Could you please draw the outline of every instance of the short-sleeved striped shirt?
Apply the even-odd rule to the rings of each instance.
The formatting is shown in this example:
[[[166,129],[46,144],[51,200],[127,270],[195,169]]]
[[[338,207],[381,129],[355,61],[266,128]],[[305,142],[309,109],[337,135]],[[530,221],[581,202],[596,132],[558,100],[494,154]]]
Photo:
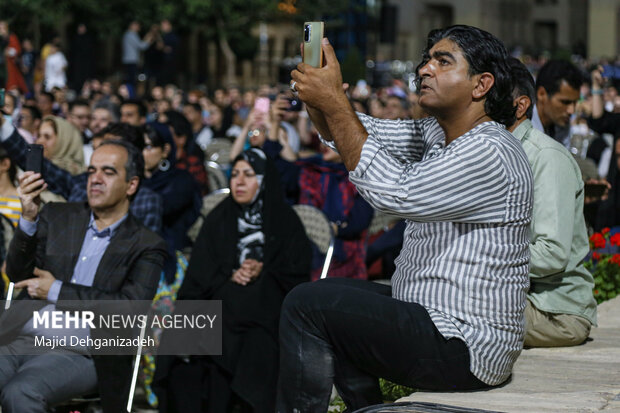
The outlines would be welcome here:
[[[529,227],[532,207],[532,174],[526,156],[519,141],[496,122],[484,122],[445,146],[444,132],[434,118],[412,121],[387,121],[359,115],[369,135],[363,147],[360,161],[349,177],[362,195],[378,210],[399,215],[407,220],[403,245],[392,280],[394,298],[423,305],[444,337],[462,339],[468,346],[471,360],[470,369],[474,375],[487,384],[496,385],[507,379],[522,348],[526,293],[529,286]]]

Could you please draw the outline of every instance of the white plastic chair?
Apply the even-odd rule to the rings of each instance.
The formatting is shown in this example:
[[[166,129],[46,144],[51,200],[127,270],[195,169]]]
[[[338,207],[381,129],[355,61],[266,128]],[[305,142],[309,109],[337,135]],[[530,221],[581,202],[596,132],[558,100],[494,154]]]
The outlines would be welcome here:
[[[325,259],[320,278],[326,278],[331,261],[333,253],[335,239],[332,227],[328,219],[322,211],[315,207],[308,205],[294,205],[293,208],[299,217],[305,229],[307,236],[318,248],[321,253],[325,255]]]
[[[221,165],[214,161],[207,160],[204,162],[204,166],[207,173],[209,188],[212,192],[216,190],[222,189],[228,187],[228,180]]]
[[[193,243],[197,237],[200,230],[204,222],[204,218],[222,201],[229,196],[230,192],[230,188],[223,188],[212,192],[204,196],[201,210],[200,215],[195,222],[190,228],[187,233],[188,236]]]

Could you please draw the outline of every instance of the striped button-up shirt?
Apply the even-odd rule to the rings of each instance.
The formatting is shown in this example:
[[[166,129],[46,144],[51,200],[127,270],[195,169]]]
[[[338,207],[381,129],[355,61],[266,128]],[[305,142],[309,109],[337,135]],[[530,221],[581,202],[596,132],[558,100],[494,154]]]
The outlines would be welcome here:
[[[470,356],[470,369],[477,378],[492,386],[506,381],[522,348],[524,329],[524,308],[528,286],[529,246],[528,228],[532,209],[532,176],[528,161],[519,141],[496,122],[484,122],[445,146],[444,132],[434,118],[412,121],[390,121],[359,115],[369,135],[363,147],[360,160],[350,179],[369,203],[379,210],[404,217],[407,223],[402,250],[396,261],[396,271],[392,279],[393,297],[400,300],[419,303],[426,308],[435,325],[445,338],[459,338],[468,345]]]

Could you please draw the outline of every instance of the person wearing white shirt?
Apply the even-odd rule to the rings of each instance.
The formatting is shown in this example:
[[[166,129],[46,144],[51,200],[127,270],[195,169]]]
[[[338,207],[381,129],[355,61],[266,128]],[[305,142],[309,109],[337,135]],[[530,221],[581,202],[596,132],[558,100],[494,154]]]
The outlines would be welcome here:
[[[53,90],[56,87],[63,89],[66,85],[67,79],[65,74],[68,64],[64,55],[60,50],[57,44],[52,43],[50,53],[45,61],[45,90],[49,92]]]

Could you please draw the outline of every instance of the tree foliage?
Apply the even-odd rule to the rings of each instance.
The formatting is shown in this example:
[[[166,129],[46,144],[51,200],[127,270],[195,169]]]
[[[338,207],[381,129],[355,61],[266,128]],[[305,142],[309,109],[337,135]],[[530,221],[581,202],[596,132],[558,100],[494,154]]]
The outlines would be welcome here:
[[[34,16],[43,26],[52,29],[62,21],[73,23],[84,22],[102,37],[121,36],[130,20],[138,20],[146,27],[165,18],[171,19],[177,29],[190,31],[196,28],[214,37],[221,34],[228,38],[249,36],[251,28],[260,21],[272,22],[285,21],[302,22],[306,20],[315,20],[324,18],[327,10],[332,17],[348,8],[351,0],[175,0],[130,0],[1,0],[0,5],[0,17],[20,26],[27,26]],[[278,8],[279,4],[288,2],[293,6],[294,13],[287,13]],[[217,32],[217,20],[223,21],[223,33]],[[237,44],[244,45],[241,40]]]
[[[52,34],[67,35],[69,31],[79,23],[85,23],[91,32],[101,40],[119,40],[131,20],[138,20],[144,29],[166,18],[172,22],[177,33],[200,32],[206,37],[216,41],[225,57],[229,78],[233,75],[233,68],[237,58],[250,59],[254,57],[258,49],[259,41],[252,33],[252,29],[260,22],[274,23],[287,22],[299,23],[301,37],[301,21],[326,19],[325,10],[334,20],[330,20],[330,27],[337,28],[337,16],[348,9],[351,4],[356,4],[366,0],[129,0],[0,0],[0,19],[6,19],[21,37],[31,36],[42,43],[50,39]]]

